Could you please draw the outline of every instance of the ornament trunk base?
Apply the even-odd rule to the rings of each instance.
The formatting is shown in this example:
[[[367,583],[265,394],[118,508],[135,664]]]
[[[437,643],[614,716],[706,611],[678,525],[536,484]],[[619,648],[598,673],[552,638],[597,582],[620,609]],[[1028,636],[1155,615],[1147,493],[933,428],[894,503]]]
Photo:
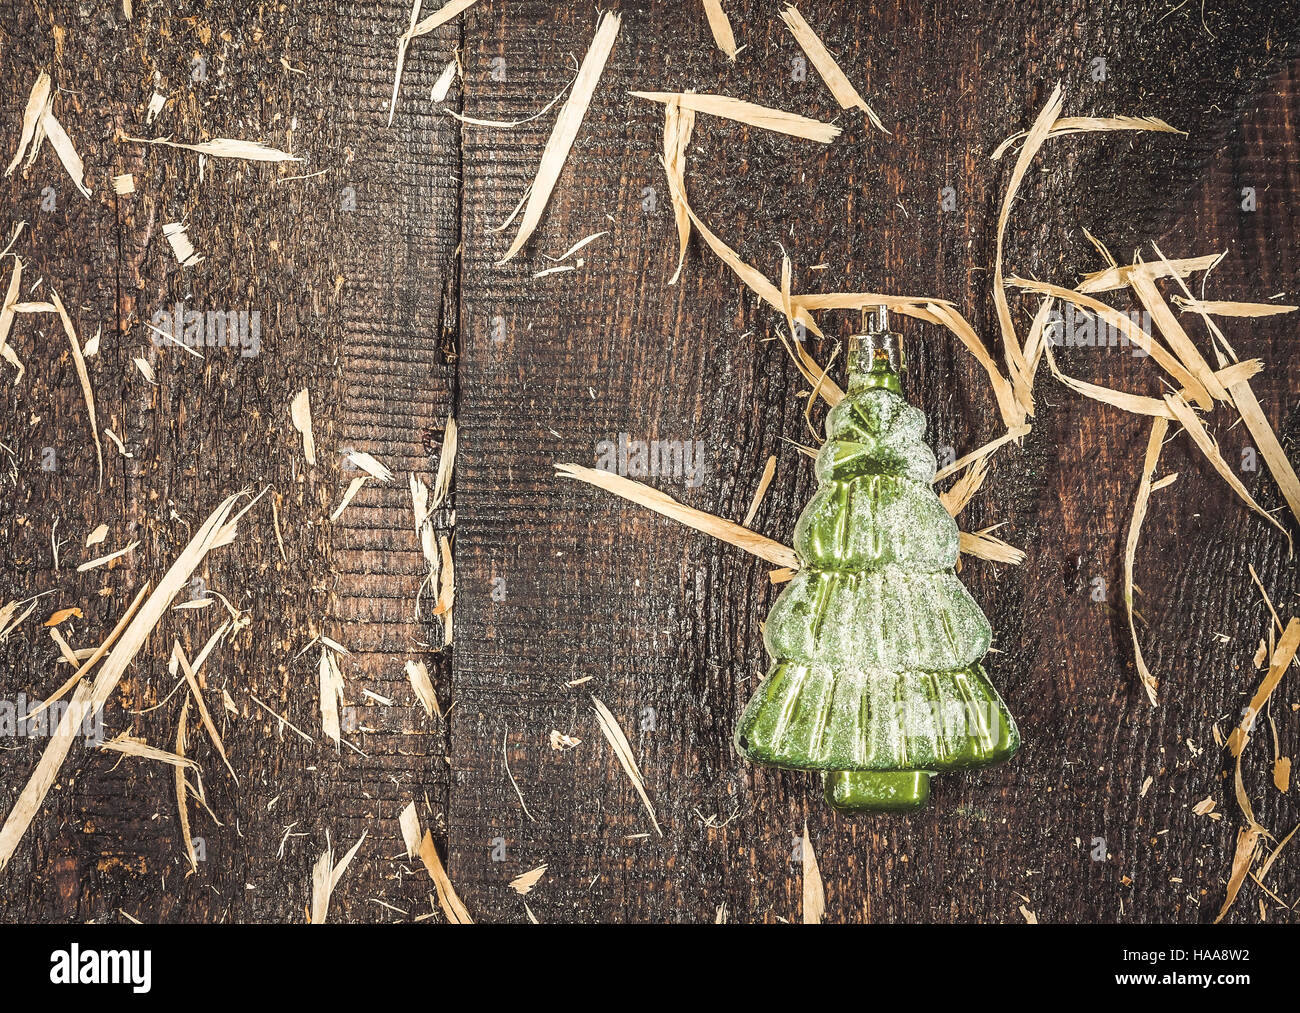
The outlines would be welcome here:
[[[899,812],[920,808],[928,802],[930,791],[930,773],[925,771],[868,772],[862,771],[835,771],[826,773],[823,778],[826,803],[837,809],[851,811],[868,811]]]

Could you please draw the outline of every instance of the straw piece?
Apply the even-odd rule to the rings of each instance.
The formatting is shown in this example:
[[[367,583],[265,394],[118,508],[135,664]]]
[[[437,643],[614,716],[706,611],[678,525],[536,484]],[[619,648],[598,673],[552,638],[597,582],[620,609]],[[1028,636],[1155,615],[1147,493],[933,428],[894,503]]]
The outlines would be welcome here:
[[[1164,400],[1130,393],[1076,379],[1064,374],[1059,369],[1049,346],[1045,343],[1043,347],[1051,372],[1059,381],[1084,396],[1103,403],[1108,404],[1130,413],[1174,420],[1174,415]]]
[[[1270,471],[1283,494],[1295,518],[1300,522],[1300,481],[1252,390],[1247,379],[1225,384],[1240,415],[1259,448]]]
[[[788,5],[781,13],[781,17],[840,106],[845,109],[856,107],[865,113],[872,124],[886,134],[890,133],[883,125],[878,117],[849,80],[822,41],[794,5]]]
[[[820,924],[825,913],[825,893],[818,862],[811,842],[806,819],[805,819],[801,849],[802,867],[802,923],[807,924]]]
[[[776,455],[770,455],[767,460],[758,485],[742,523],[744,527],[748,528],[752,522],[761,504],[775,473],[776,461]]]
[[[428,718],[437,715],[441,720],[442,714],[429,674],[426,664],[422,661],[408,660],[405,665],[405,669],[408,679],[417,698],[426,711]]]
[[[687,203],[686,208],[688,215],[706,242],[718,257],[724,261],[748,288],[779,311],[785,312],[780,289],[758,270],[743,262],[738,255],[708,228]],[[820,337],[825,336],[805,307],[800,304],[799,297],[794,297],[794,318],[808,330]]]
[[[729,119],[751,126],[796,137],[828,144],[841,134],[842,130],[836,125],[727,96],[713,94],[633,91],[629,93],[634,97],[662,103],[677,102],[681,108]]]
[[[648,812],[656,833],[662,838],[663,833],[645,788],[644,781],[627,738],[617,720],[604,703],[593,695],[592,702],[602,731]]]
[[[1114,116],[1110,117],[1058,117],[1046,136],[1053,137],[1089,132],[1106,131],[1144,131],[1173,133],[1187,136],[1187,132],[1174,127],[1156,116]],[[1025,132],[1020,132],[1007,138],[996,148],[991,157],[995,161],[1000,159],[1009,147],[1027,136]]]
[[[291,421],[295,428],[302,434],[305,459],[310,466],[316,463],[315,445],[312,428],[312,420],[309,399],[309,392],[307,388],[303,388],[293,399],[291,403]]]
[[[1211,315],[1235,317],[1262,317],[1285,314],[1296,311],[1300,306],[1282,304],[1207,300],[1175,296],[1173,301],[1179,306],[1181,312],[1194,312]]]
[[[508,261],[515,256],[536,228],[560,175],[615,42],[621,22],[619,15],[607,11],[601,17],[593,40],[581,66],[568,99],[562,108],[546,146],[525,207],[518,234],[500,263]],[[449,7],[457,3],[469,4],[464,0],[453,0]]]
[[[283,151],[258,142],[226,138],[218,138],[195,144],[176,142],[167,137],[149,139],[123,135],[118,139],[124,143],[133,143],[155,145],[187,150],[210,156],[270,162],[305,161],[302,157],[293,156]]]
[[[341,501],[330,516],[329,520],[332,522],[336,521],[364,485],[367,480],[367,476],[359,476],[352,480],[345,492]]]
[[[117,551],[91,560],[81,564],[77,568],[77,572],[85,572],[107,564],[130,553],[140,544],[138,540],[132,542],[125,547]]]
[[[679,238],[679,257],[677,267],[668,284],[676,284],[680,276],[689,241],[691,224],[685,186],[686,152],[693,130],[695,119],[694,110],[682,109],[679,102],[674,101],[666,104],[663,160]]]
[[[4,172],[6,176],[11,175],[22,161],[34,141],[36,146],[31,148],[33,158],[38,148],[44,133],[38,135],[41,121],[51,102],[51,79],[49,73],[42,70],[32,88],[24,111],[18,148],[12,160]]]
[[[399,817],[399,824],[405,846],[407,850],[407,857],[413,859],[418,856],[420,848],[420,825],[414,800],[404,808]]]
[[[435,885],[440,905],[450,924],[473,924],[473,920],[452,885],[436,849],[431,833],[426,830],[418,852]]]
[[[407,37],[413,39],[432,32],[458,15],[474,4],[478,0],[450,0],[436,12],[415,24],[407,33]]]
[[[48,108],[41,121],[48,139],[79,192],[86,198],[90,198],[91,191],[84,181],[84,164],[76,152],[73,144],[57,117]]]
[[[1146,448],[1143,467],[1133,513],[1126,538],[1124,569],[1124,601],[1134,649],[1137,672],[1152,706],[1158,705],[1158,681],[1149,670],[1144,660],[1135,624],[1133,598],[1134,581],[1133,576],[1135,555],[1139,539],[1141,526],[1146,515],[1149,498],[1152,488],[1152,476],[1157,465],[1169,423],[1166,418],[1156,418],[1153,422]]]
[[[197,872],[197,857],[191,834],[188,810],[188,790],[183,766],[177,765],[173,773],[174,786],[176,792],[180,827],[187,858],[190,864],[190,871],[187,876]],[[188,696],[184,698],[178,726],[175,748],[178,757],[184,757],[187,745],[186,734],[190,702]]]
[[[641,483],[607,472],[568,463],[560,463],[555,466],[558,476],[579,480],[604,489],[679,522],[743,549],[778,566],[798,567],[798,559],[792,549],[742,526],[696,509],[684,506],[668,495]]]
[[[702,0],[712,35],[718,48],[732,63],[737,59],[738,50],[731,24],[719,0]]]
[[[440,507],[448,495],[453,474],[458,444],[458,429],[454,417],[449,416],[445,427],[443,443],[429,507],[432,510]]]
[[[1027,424],[1013,428],[1002,436],[991,441],[958,459],[951,464],[939,470],[932,479],[932,483],[936,483],[956,473],[968,465],[974,462],[988,457],[1007,443],[1020,439],[1032,431],[1033,426]]]
[[[1159,342],[1129,317],[1110,306],[1081,292],[1052,284],[1011,277],[1005,283],[1025,290],[1053,296],[1089,310],[1102,318],[1106,323],[1126,336],[1146,352],[1177,381],[1178,386],[1203,393],[1204,408],[1213,404],[1204,388],[1185,366]]]
[[[163,229],[164,236],[168,241],[178,262],[184,267],[194,266],[205,258],[198,254],[187,233],[187,226],[181,223],[173,222],[164,224]]]
[[[544,864],[521,875],[510,881],[509,885],[519,896],[525,896],[532,891],[548,869],[548,865]]]
[[[1005,233],[1013,201],[1032,161],[1045,141],[1052,126],[1059,117],[1063,102],[1061,86],[1059,82],[1026,135],[1025,143],[1017,159],[999,215],[996,236],[993,287],[993,296],[1002,336],[1005,356],[1012,384],[1024,413],[1033,415],[1032,399],[1028,387],[1028,364],[1018,343],[1005,288],[1003,272],[1003,260]]]
[[[1174,353],[1195,378],[1195,386],[1189,386],[1189,395],[1204,407],[1211,407],[1210,399],[1226,401],[1229,396],[1164,299],[1155,283],[1146,272],[1136,272],[1130,275],[1131,287]]]
[[[79,379],[87,409],[88,416],[97,455],[99,486],[102,490],[103,483],[103,461],[102,446],[99,435],[93,392],[81,347],[71,320],[58,294],[51,289],[51,299],[61,320],[63,328],[71,346],[74,365]]]
[[[1261,712],[1293,661],[1300,646],[1300,618],[1291,618],[1273,652],[1269,669],[1251,700],[1243,710],[1241,720],[1228,737],[1228,748],[1234,757],[1239,757],[1249,740],[1257,715]]]
[[[1133,274],[1142,273],[1153,279],[1169,277],[1184,278],[1193,273],[1210,269],[1225,255],[1221,253],[1192,258],[1169,260],[1162,258],[1161,265],[1140,263],[1110,268],[1083,276],[1076,290],[1083,293],[1094,294],[1130,287]]]
[[[201,693],[194,670],[179,643],[174,640],[172,656],[178,663],[195,701],[203,725],[233,780],[238,784],[238,779],[228,758],[221,739]],[[218,636],[224,631],[224,626],[222,631],[218,631]],[[215,635],[210,644],[215,642]]]
[[[1290,546],[1292,540],[1289,532],[1273,515],[1263,510],[1253,498],[1232,469],[1222,457],[1213,439],[1206,430],[1203,423],[1180,393],[1165,395],[1165,400],[1193,441],[1234,491],[1252,510],[1265,519],[1285,535]]]
[[[1021,565],[1026,559],[1025,552],[990,533],[1000,524],[977,532],[960,531],[959,536],[959,552],[988,561],[1012,565]]]

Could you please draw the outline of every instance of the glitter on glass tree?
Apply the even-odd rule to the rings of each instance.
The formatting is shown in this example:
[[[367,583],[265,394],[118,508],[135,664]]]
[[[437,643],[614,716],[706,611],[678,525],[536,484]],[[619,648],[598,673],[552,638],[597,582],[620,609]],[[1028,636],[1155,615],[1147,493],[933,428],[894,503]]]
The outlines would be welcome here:
[[[899,337],[888,331],[886,310],[878,308],[865,313],[867,333],[850,339],[848,393],[827,417],[827,440],[816,461],[819,488],[797,522],[794,545],[802,566],[768,613],[763,640],[774,663],[742,716],[735,738],[740,751],[756,763],[822,772],[827,802],[851,810],[907,810],[926,804],[931,774],[996,764],[1013,756],[1020,743],[1015,723],[979,663],[991,644],[991,626],[956,575],[960,533],[931,486],[937,460],[923,440],[925,416],[901,397]]]

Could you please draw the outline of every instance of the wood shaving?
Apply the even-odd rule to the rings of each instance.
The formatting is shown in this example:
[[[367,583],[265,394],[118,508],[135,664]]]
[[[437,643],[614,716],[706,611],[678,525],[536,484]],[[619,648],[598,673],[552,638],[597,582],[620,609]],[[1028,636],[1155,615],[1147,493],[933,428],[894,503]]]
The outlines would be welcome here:
[[[334,655],[322,649],[318,668],[319,680],[319,705],[322,721],[322,728],[326,736],[333,741],[337,749],[341,742],[340,705],[345,704],[344,693],[345,688],[343,676]]]
[[[179,752],[173,753],[149,745],[146,740],[134,737],[124,732],[112,739],[102,743],[99,748],[124,754],[153,760],[165,763],[181,769],[198,769],[198,765]]]
[[[394,476],[392,471],[368,453],[353,451],[346,456],[345,460],[364,471],[382,483],[390,482]]]
[[[392,125],[400,87],[400,83],[408,46],[418,22],[422,0],[413,0],[408,29],[398,40],[394,78],[388,121],[388,126]]]
[[[695,529],[727,542],[779,566],[799,567],[798,559],[792,549],[742,526],[696,509],[684,506],[668,495],[645,485],[612,473],[568,463],[561,463],[554,466],[561,477],[575,479],[599,487]]]
[[[1280,530],[1291,545],[1291,535],[1277,519],[1260,507],[1220,453],[1216,443],[1206,430],[1203,423],[1180,393],[1165,395],[1164,399],[1180,423],[1196,445],[1233,490],[1252,510]]]
[[[51,103],[51,78],[47,72],[41,71],[31,90],[24,111],[18,148],[5,172],[6,177],[12,174],[30,150],[33,160],[43,138],[42,120]]]
[[[1269,670],[1261,682],[1256,692],[1242,712],[1241,720],[1228,737],[1228,747],[1233,757],[1240,757],[1250,738],[1257,716],[1261,712],[1294,659],[1300,644],[1300,618],[1292,618],[1288,623],[1273,653]]]
[[[367,481],[367,476],[360,476],[352,480],[345,492],[342,500],[330,516],[329,520],[334,523],[344,511]]]
[[[1011,429],[1003,435],[983,445],[936,472],[932,482],[937,483],[956,473],[974,462],[984,459],[990,456],[1007,443],[1021,439],[1033,430],[1031,425],[1027,424]]]
[[[190,867],[189,875],[197,872],[197,857],[191,834],[188,809],[188,789],[183,766],[177,766],[172,774],[177,800],[179,821],[183,842]],[[177,756],[184,757],[187,746],[187,725],[189,710],[189,698],[185,697],[183,703],[176,739],[175,748]]]
[[[1204,388],[1183,363],[1131,318],[1108,305],[1083,293],[1056,285],[1011,277],[1005,283],[1025,290],[1049,295],[1074,304],[1095,314],[1111,327],[1125,336],[1149,355],[1175,380],[1179,387],[1201,392],[1200,406],[1208,408],[1212,402]]]
[[[694,129],[695,111],[681,108],[680,102],[671,101],[665,104],[665,122],[663,163],[668,183],[678,235],[679,258],[676,269],[669,282],[670,286],[676,284],[680,276],[689,241],[691,224],[685,187],[686,152]]]
[[[1152,479],[1169,425],[1165,418],[1156,418],[1153,422],[1147,444],[1139,486],[1127,534],[1124,561],[1124,602],[1134,650],[1136,670],[1152,706],[1156,706],[1158,702],[1158,681],[1149,670],[1144,660],[1134,618],[1134,561],[1142,523],[1146,515],[1149,498],[1152,488]]]
[[[645,788],[644,779],[637,764],[630,745],[621,727],[614,716],[604,704],[593,695],[593,706],[601,729],[647,811],[657,834],[663,838],[663,833]]]
[[[858,108],[865,113],[872,125],[886,134],[890,133],[844,73],[822,41],[794,5],[788,5],[781,13],[781,17],[842,109]]]
[[[356,843],[337,864],[333,864],[333,850],[329,845],[313,868],[312,881],[312,897],[309,918],[311,924],[324,924],[327,918],[329,906],[333,891],[368,835],[368,831],[364,831]]]
[[[702,0],[711,33],[718,48],[730,61],[734,62],[739,54],[733,30],[727,15],[723,9],[720,0]]]
[[[399,818],[399,824],[408,858],[414,859],[419,855],[421,833],[419,820],[414,801],[411,801],[403,810]]]
[[[100,544],[105,540],[109,530],[107,524],[101,523],[88,534],[85,541],[85,547],[91,547]]]
[[[159,145],[196,152],[208,156],[269,162],[304,161],[301,157],[293,156],[285,152],[261,143],[227,138],[219,138],[194,144],[175,142],[168,138],[139,138],[123,135],[119,139],[125,143]]]
[[[295,429],[301,433],[303,439],[304,457],[309,465],[314,465],[316,461],[315,443],[313,434],[309,392],[307,388],[303,388],[294,397],[291,403],[291,421]]]
[[[455,580],[454,559],[447,536],[440,536],[439,541],[441,556],[441,569],[439,581],[439,596],[433,612],[434,616],[441,616],[444,629],[444,646],[451,646],[453,642],[453,611],[455,591]]]
[[[60,122],[48,107],[41,121],[50,143],[79,192],[88,199],[91,197],[91,189],[84,183],[84,165],[73,144]]]
[[[1246,377],[1225,384],[1236,408],[1259,449],[1269,470],[1280,489],[1294,517],[1300,521],[1300,481],[1273,428],[1268,421]]]
[[[1060,114],[1063,102],[1061,86],[1058,84],[1026,135],[1025,143],[1018,157],[1002,203],[997,225],[993,280],[993,297],[1003,341],[1004,353],[1016,399],[1026,415],[1033,415],[1032,395],[1028,383],[1028,365],[1018,341],[1006,293],[1003,271],[1003,260],[1005,233],[1014,199],[1029,167]]]
[[[420,846],[420,856],[435,885],[440,905],[450,924],[473,924],[473,920],[457,894],[447,875],[434,843],[431,832],[426,831]]]
[[[1209,315],[1235,317],[1264,317],[1291,313],[1300,308],[1294,305],[1267,303],[1204,300],[1175,296],[1173,300],[1180,308],[1180,312],[1195,312]]]
[[[430,97],[433,102],[438,103],[445,101],[459,69],[459,63],[454,59],[449,61],[432,88]]]
[[[801,847],[802,865],[802,923],[807,924],[821,924],[825,912],[825,892],[818,862],[811,841],[806,820],[805,820]]]
[[[96,450],[99,484],[99,488],[103,488],[103,457],[94,401],[94,395],[82,350],[71,320],[59,296],[51,289],[51,299],[60,319],[72,350],[73,361],[80,383],[87,410],[88,418]]]
[[[195,672],[178,641],[174,641],[172,656],[177,662],[193,697],[202,723],[232,779],[238,784],[238,778],[227,756],[222,740],[204,700]],[[223,635],[224,630],[220,630],[216,636]],[[212,643],[218,638],[214,636]]]
[[[1162,264],[1150,264],[1136,263],[1131,265],[1114,267],[1084,275],[1076,290],[1083,293],[1096,294],[1130,287],[1132,274],[1143,273],[1154,280],[1166,277],[1184,278],[1193,273],[1209,270],[1225,255],[1221,253],[1185,259],[1166,260],[1162,257]]]
[[[561,732],[557,729],[552,729],[549,739],[551,749],[561,753],[575,748],[580,745],[582,740]]]
[[[117,551],[91,560],[81,564],[77,568],[77,572],[85,572],[108,564],[132,552],[140,544],[138,540],[132,542],[125,547]]]
[[[1146,131],[1172,133],[1187,136],[1187,132],[1179,129],[1154,116],[1115,116],[1111,117],[1057,117],[1047,136],[1056,137],[1088,132],[1107,131]],[[1019,132],[1006,139],[996,148],[991,157],[995,161],[999,160],[1009,147],[1026,138],[1026,132]]]
[[[85,704],[84,683],[78,688],[60,726],[60,731],[68,727],[67,735],[56,734],[48,744],[36,768],[0,831],[0,873],[7,866],[22,836],[39,809],[71,746],[72,738],[83,717],[93,717],[105,704],[124,672],[141,648],[174,597],[188,582],[192,573],[212,549],[228,544],[236,537],[236,520],[230,521],[230,514],[241,493],[225,499],[202,524],[130,623],[106,658],[90,689],[88,707],[78,706],[78,695]]]
[[[458,442],[458,430],[454,417],[449,416],[445,428],[443,444],[434,483],[430,505],[431,510],[438,509],[446,500],[453,476]]]
[[[578,73],[568,99],[562,108],[544,151],[528,197],[516,238],[499,264],[511,260],[519,251],[536,228],[558,179],[614,45],[621,22],[619,15],[607,11],[601,17],[595,35]]]
[[[1188,385],[1188,395],[1204,407],[1209,407],[1212,400],[1226,401],[1228,396],[1211,369],[1162,296],[1155,283],[1146,272],[1135,272],[1129,276],[1132,289],[1173,352],[1191,375],[1194,382]]]
[[[746,529],[750,526],[759,509],[774,476],[776,465],[776,455],[770,455],[767,460],[753,497],[742,524]]]
[[[429,674],[426,664],[422,661],[408,660],[405,665],[406,674],[417,699],[426,711],[427,716],[431,718],[435,715],[441,720],[443,716]]]
[[[194,266],[202,261],[204,257],[198,254],[187,234],[187,226],[181,223],[174,222],[163,225],[163,234],[168,241],[178,262],[184,267]]]
[[[449,0],[446,4],[436,12],[413,26],[408,33],[408,38],[416,38],[432,32],[473,5],[478,0]]]
[[[532,891],[548,869],[548,865],[544,864],[517,877],[508,884],[519,896],[525,896]]]
[[[747,125],[800,138],[828,144],[841,134],[842,129],[834,124],[763,106],[744,100],[716,94],[631,91],[631,96],[661,103],[676,103],[680,108],[728,119]]]

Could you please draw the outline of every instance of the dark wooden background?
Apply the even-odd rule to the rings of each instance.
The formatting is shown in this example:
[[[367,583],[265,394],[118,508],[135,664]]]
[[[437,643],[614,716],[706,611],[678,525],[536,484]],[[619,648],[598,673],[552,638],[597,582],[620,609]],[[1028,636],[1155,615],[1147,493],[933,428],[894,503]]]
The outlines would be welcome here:
[[[0,146],[9,160],[27,93],[41,68],[54,75],[57,113],[86,161],[93,199],[78,196],[47,146],[32,169],[0,182],[3,233],[25,218],[26,279],[56,286],[85,338],[104,329],[91,371],[102,422],[126,440],[130,460],[106,443],[107,485],[99,494],[76,374],[54,317],[21,318],[11,339],[30,369],[21,385],[3,365],[0,600],[58,589],[0,650],[0,697],[43,696],[65,677],[40,622],[57,605],[80,605],[86,618],[65,628],[78,646],[98,643],[144,580],[157,578],[219,499],[242,486],[274,487],[289,559],[279,560],[266,501],[200,574],[253,617],[204,667],[211,708],[227,689],[241,713],[220,716],[238,786],[198,731],[190,735],[220,827],[193,806],[207,860],[187,879],[169,767],[76,748],[0,884],[3,920],[304,921],[312,866],[329,836],[340,849],[370,834],[335,893],[331,921],[409,920],[430,911],[428,876],[404,856],[396,816],[413,799],[472,915],[485,922],[527,918],[510,879],[546,862],[528,905],[539,920],[700,921],[798,921],[802,872],[794,848],[806,820],[826,884],[828,921],[1016,922],[1022,904],[1042,921],[1210,921],[1221,905],[1239,818],[1211,727],[1229,728],[1259,678],[1250,661],[1267,619],[1246,567],[1253,563],[1285,619],[1299,590],[1282,539],[1246,511],[1181,436],[1161,462],[1181,479],[1155,496],[1138,561],[1144,643],[1164,701],[1153,711],[1137,683],[1121,602],[1122,548],[1148,425],[1071,394],[1042,372],[1034,433],[998,458],[988,485],[961,519],[968,530],[996,523],[1029,557],[1021,568],[967,561],[962,574],[997,630],[988,669],[1019,720],[1025,746],[1008,766],[937,780],[929,809],[911,816],[842,817],[825,808],[813,776],[751,768],[731,748],[732,727],[766,664],[758,628],[773,597],[764,563],[587,487],[554,480],[554,461],[593,463],[601,439],[700,439],[709,470],[698,488],[659,483],[688,504],[740,520],[770,453],[780,462],[755,526],[784,541],[813,488],[797,373],[772,337],[779,324],[696,239],[675,287],[675,229],[661,166],[662,108],[628,98],[629,89],[716,91],[842,123],[845,134],[827,147],[700,116],[687,164],[691,202],[721,236],[774,278],[783,244],[796,262],[796,290],[869,289],[951,298],[993,340],[990,283],[997,211],[1013,161],[988,159],[1000,139],[1027,126],[1060,80],[1068,113],[1161,115],[1190,135],[1113,135],[1051,140],[1028,175],[1008,233],[1007,270],[1065,284],[1100,265],[1084,227],[1125,259],[1153,238],[1170,257],[1230,251],[1208,286],[1212,298],[1296,298],[1300,22],[1294,5],[1084,3],[804,3],[804,12],[894,133],[887,137],[839,110],[817,76],[793,80],[794,44],[771,1],[726,0],[743,50],[734,65],[717,53],[698,2],[616,2],[624,27],[540,229],[518,259],[496,267],[515,229],[494,234],[533,176],[554,114],[507,131],[459,124],[428,100],[433,82],[457,48],[465,71],[447,103],[471,116],[508,120],[533,114],[566,83],[595,31],[595,4],[489,0],[410,47],[394,126],[384,125],[405,2],[137,3],[130,22],[116,3],[12,3],[0,10]],[[965,452],[1002,431],[982,374],[947,335],[911,321],[907,394],[929,414],[933,442]],[[411,528],[407,472],[432,476],[450,411],[462,433],[453,497],[438,530],[455,533],[457,641],[438,653],[438,627],[413,617],[422,564]],[[165,665],[172,636],[194,653],[222,619],[217,608],[167,615],[110,702],[107,725],[171,747],[180,698],[144,715],[173,687]],[[153,348],[142,320],[178,300],[194,308],[259,309],[265,325],[259,357]],[[1299,428],[1294,319],[1225,322],[1238,352],[1269,364],[1255,388],[1288,447]],[[314,652],[294,657],[319,632],[343,642],[357,753],[320,744]],[[258,139],[309,159],[287,170],[195,155],[116,143],[118,133]],[[1157,394],[1156,368],[1117,349],[1063,349],[1061,367],[1094,381]],[[1260,821],[1280,837],[1300,819],[1295,799],[1272,788],[1267,732],[1246,755],[1245,781]],[[589,703],[594,692],[627,730],[664,829],[660,839],[602,737]],[[347,483],[345,450],[368,450],[398,473],[391,486],[368,485],[336,525],[326,521]],[[114,569],[75,574],[85,533],[101,521],[141,548]],[[18,741],[0,749],[0,809],[10,809],[43,744]],[[449,720],[426,719],[401,670],[409,657],[427,659]],[[312,397],[321,463],[306,469],[287,404],[304,385]],[[1300,741],[1295,676],[1286,677],[1272,706],[1284,754]],[[574,241],[605,228],[578,272],[533,278]],[[205,261],[181,270],[160,231],[183,219]],[[1281,899],[1300,897],[1300,862],[1284,854],[1266,881]],[[1219,414],[1213,428],[1234,463],[1249,436]],[[254,694],[317,737],[309,746],[255,707]],[[1229,920],[1259,921],[1261,891],[1249,882]],[[1267,508],[1282,501],[1263,471],[1242,476]],[[116,201],[108,178],[134,171],[138,193]],[[171,100],[152,127],[143,112],[155,88]],[[583,740],[563,755],[547,745],[552,728]],[[50,543],[53,520],[69,541],[56,571]],[[159,386],[147,386],[130,361],[151,360]],[[826,314],[827,335],[843,337],[851,321]],[[396,699],[392,709],[365,702],[362,687]],[[59,471],[40,470],[44,446],[57,448]],[[1209,795],[1223,820],[1191,813]],[[1034,303],[1015,304],[1022,333]],[[1266,900],[1268,921],[1294,917]]]

